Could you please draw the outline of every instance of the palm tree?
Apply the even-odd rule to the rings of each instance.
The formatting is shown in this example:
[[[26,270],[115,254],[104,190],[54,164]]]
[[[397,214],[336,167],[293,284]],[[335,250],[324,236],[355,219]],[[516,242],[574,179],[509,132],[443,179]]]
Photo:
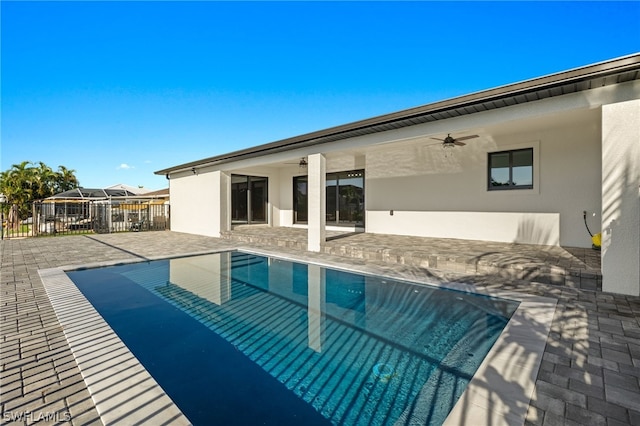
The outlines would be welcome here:
[[[55,194],[55,186],[57,175],[52,169],[43,162],[39,162],[39,168],[34,168],[33,181],[33,187],[32,185],[34,199],[43,199],[51,196]]]
[[[56,182],[55,193],[67,191],[79,187],[79,182],[75,175],[75,170],[71,170],[62,165],[58,166],[58,170],[56,178]]]
[[[36,168],[30,161],[24,161],[18,164],[14,164],[9,170],[0,173],[0,192],[6,196],[7,200],[3,207],[6,211],[15,204],[20,220],[29,217],[31,210],[31,205],[33,201],[46,198],[60,192],[79,187],[79,183],[72,170],[60,165],[56,173],[43,162],[39,162]]]
[[[2,173],[0,183],[0,191],[7,197],[6,206],[7,209],[14,205],[18,206],[18,213],[20,217],[27,217],[29,208],[28,204],[33,198],[33,184],[34,168],[30,166],[31,163],[27,161],[20,162],[22,163],[12,165],[12,168]]]

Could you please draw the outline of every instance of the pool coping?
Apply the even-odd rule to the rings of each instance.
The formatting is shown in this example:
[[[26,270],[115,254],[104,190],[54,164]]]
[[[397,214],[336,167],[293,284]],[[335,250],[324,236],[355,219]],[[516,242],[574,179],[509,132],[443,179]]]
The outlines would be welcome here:
[[[121,423],[136,424],[164,424],[189,425],[189,421],[90,303],[66,274],[67,268],[52,268],[38,271],[54,310],[79,369],[102,421],[106,425]]]
[[[376,270],[375,265],[346,265],[339,261],[319,260],[307,255],[284,254],[274,251],[243,247],[236,247],[145,258],[99,262],[80,265],[70,265],[38,271],[71,350],[103,423],[107,425],[122,422],[141,424],[171,423],[176,424],[191,424],[188,420],[77,288],[67,275],[67,271],[168,259],[236,250],[348,271],[376,275],[433,286],[519,301],[520,305],[474,375],[471,381],[445,421],[444,425],[458,425],[472,422],[476,425],[520,425],[524,423],[556,307],[556,299],[501,290],[479,290],[472,285],[458,282],[440,282],[431,277],[406,276],[400,272]]]

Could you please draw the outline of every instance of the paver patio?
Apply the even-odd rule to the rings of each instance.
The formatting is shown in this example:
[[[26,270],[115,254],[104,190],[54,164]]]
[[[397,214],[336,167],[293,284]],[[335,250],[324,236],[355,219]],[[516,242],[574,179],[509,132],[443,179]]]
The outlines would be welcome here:
[[[338,248],[335,253],[305,254],[308,258],[350,265],[373,265],[381,271],[407,276],[428,277],[436,281],[454,281],[468,283],[481,291],[506,289],[517,292],[554,298],[558,303],[525,423],[546,425],[561,424],[640,425],[640,298],[609,294],[585,289],[565,278],[563,283],[536,282],[543,275],[503,275],[504,268],[478,268],[478,262],[472,271],[442,267],[447,263],[428,264],[377,258],[377,254],[347,257]],[[103,424],[45,291],[37,270],[69,265],[78,265],[99,262],[138,259],[238,247],[238,242],[166,231],[14,240],[2,241],[0,311],[2,365],[0,373],[2,424],[29,424],[45,416],[44,423]],[[363,240],[350,239],[353,249],[361,253],[378,253],[374,241],[355,236]],[[513,246],[507,254],[487,245],[485,254],[495,256],[530,256]],[[595,268],[591,260],[574,257],[577,264],[561,267],[584,269]],[[328,240],[327,247],[346,247],[348,238]],[[283,253],[300,253],[299,248],[282,245],[276,250]],[[407,251],[415,251],[416,241],[403,239]],[[454,249],[459,258],[465,259],[463,247]],[[241,243],[258,247],[265,243]],[[467,252],[472,258],[484,254]],[[453,260],[452,264],[467,263]]]

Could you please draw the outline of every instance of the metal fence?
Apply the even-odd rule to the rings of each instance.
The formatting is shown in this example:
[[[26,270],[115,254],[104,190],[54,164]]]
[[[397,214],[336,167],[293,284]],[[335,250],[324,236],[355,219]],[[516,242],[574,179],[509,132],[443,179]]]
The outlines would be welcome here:
[[[8,207],[2,211],[2,238],[17,238],[96,233],[135,232],[170,229],[170,205],[163,200],[125,199],[106,199],[104,200],[48,200],[35,202],[30,206],[29,213],[20,215]]]

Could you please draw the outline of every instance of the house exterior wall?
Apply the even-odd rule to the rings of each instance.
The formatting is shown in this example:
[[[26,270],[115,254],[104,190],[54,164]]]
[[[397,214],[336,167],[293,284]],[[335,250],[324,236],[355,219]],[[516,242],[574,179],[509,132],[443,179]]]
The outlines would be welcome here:
[[[583,223],[583,212],[587,212],[587,222],[593,232],[603,231],[603,290],[638,295],[640,291],[640,156],[640,81],[634,80],[520,104],[314,145],[301,144],[289,150],[247,157],[198,170],[197,174],[189,172],[171,172],[172,230],[213,236],[230,227],[230,177],[232,173],[269,177],[269,224],[273,226],[298,226],[293,223],[293,177],[308,173],[290,162],[316,155],[326,158],[326,172],[365,170],[365,228],[367,232],[422,236],[584,247],[591,247],[591,240]],[[499,191],[488,191],[488,153],[530,147],[534,150],[534,189]],[[456,147],[447,156],[431,137],[443,137],[448,133],[459,135],[479,134],[480,138],[468,140],[466,147]]]
[[[365,168],[366,232],[539,244],[590,247],[591,241],[583,222],[583,210],[588,212],[588,224],[593,231],[599,230],[601,206],[600,182],[601,178],[601,108],[582,108],[575,110],[570,109],[557,111],[551,116],[539,115],[534,118],[514,118],[511,112],[507,113],[504,122],[492,117],[493,124],[480,129],[481,137],[467,141],[467,146],[455,148],[446,155],[437,142],[427,138],[409,138],[403,142],[400,132],[387,132],[387,138],[398,142],[372,145],[355,153],[349,151],[351,141],[344,141],[345,152],[330,152],[327,156],[327,172]],[[487,157],[490,152],[530,147],[534,148],[534,190],[487,191]],[[296,167],[280,170],[279,226],[293,226],[292,177],[307,173]]]
[[[365,169],[366,232],[525,243],[590,247],[591,241],[583,222],[583,211],[587,211],[589,227],[595,232],[599,231],[601,222],[602,104],[613,104],[640,96],[640,83],[630,82],[504,108],[329,143],[225,164],[209,170],[269,177],[269,224],[273,226],[293,226],[292,177],[307,173],[295,165],[283,165],[319,152],[326,156],[326,172]],[[487,191],[487,152],[534,147],[534,190]],[[449,133],[460,134],[478,133],[481,137],[467,141],[467,146],[455,148],[447,157],[429,136]],[[172,229],[187,232],[196,232],[197,225],[174,222]],[[223,226],[217,226],[205,235],[218,235]],[[196,179],[208,174],[205,168]],[[172,197],[178,192],[172,183]]]
[[[229,228],[229,214],[227,206],[229,205],[229,176],[221,171],[193,174],[189,172],[172,176],[170,181],[171,201],[171,229],[175,231],[215,237],[220,237],[220,232]]]
[[[640,99],[604,106],[602,117],[602,224],[602,259],[603,291],[640,296],[640,128],[638,121],[640,114]]]
[[[293,180],[294,176],[306,175],[306,170],[303,174],[302,171],[291,168],[284,168],[278,175],[278,179],[277,183],[279,190],[277,214],[274,213],[274,219],[278,220],[276,225],[274,220],[274,226],[288,226],[289,227],[293,226]]]
[[[366,180],[367,232],[538,244],[590,247],[591,243],[583,222],[582,211],[589,211],[592,228],[597,228],[600,211],[600,110],[595,109],[578,114],[567,113],[550,121],[542,119],[526,120],[510,123],[504,128],[485,128],[487,136],[469,141],[465,147],[456,147],[446,154],[440,146],[412,146],[408,148],[383,148],[367,155]],[[530,147],[534,148],[534,189],[488,191],[488,153]]]

